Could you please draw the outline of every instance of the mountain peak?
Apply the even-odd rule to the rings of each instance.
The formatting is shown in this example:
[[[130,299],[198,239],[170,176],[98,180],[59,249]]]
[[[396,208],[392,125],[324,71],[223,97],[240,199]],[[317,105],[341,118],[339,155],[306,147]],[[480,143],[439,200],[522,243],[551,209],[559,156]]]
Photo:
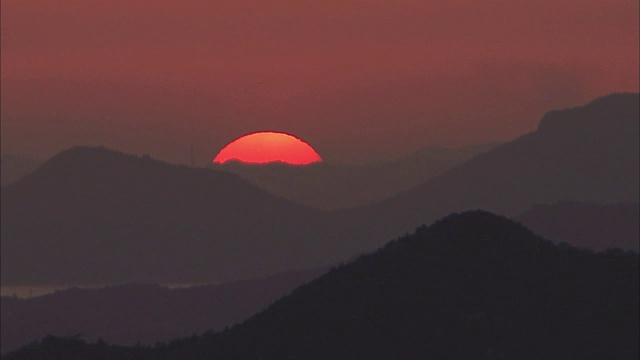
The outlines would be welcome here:
[[[2,282],[30,283],[34,279],[41,283],[183,282],[185,278],[195,282],[207,282],[250,277],[297,267],[304,260],[287,258],[287,254],[299,248],[298,235],[314,225],[320,215],[318,211],[270,194],[233,174],[207,169],[175,165],[97,147],[74,147],[55,156],[36,170],[19,181],[2,189]],[[240,261],[229,261],[234,256],[257,266],[250,267]],[[314,248],[319,241],[306,246],[308,253],[315,254]]]
[[[453,236],[471,233],[475,236],[481,234],[490,233],[497,227],[519,227],[523,230],[528,230],[509,219],[484,210],[471,210],[463,212],[450,214],[435,222],[429,227],[424,226],[417,229],[418,233],[427,229],[434,231],[445,232]]]
[[[548,112],[541,120],[538,129],[539,132],[544,133],[575,131],[577,130],[595,133],[620,129],[622,124],[633,123],[638,124],[640,99],[640,93],[614,93],[596,99],[582,106]]]
[[[415,235],[410,236],[413,240],[407,241],[405,245],[412,248],[411,252],[418,252],[423,251],[431,257],[433,253],[448,254],[467,254],[471,257],[480,257],[487,256],[492,258],[496,261],[511,261],[515,259],[525,259],[548,249],[552,243],[537,236],[527,228],[517,222],[502,216],[483,210],[475,210],[459,213],[453,213],[437,221],[429,226],[422,226],[416,229]]]
[[[59,166],[63,164],[67,164],[75,167],[79,165],[102,165],[114,163],[146,160],[147,161],[151,159],[147,154],[143,158],[101,146],[75,146],[59,153],[46,162],[55,164],[55,166]]]
[[[208,333],[147,350],[106,347],[100,343],[91,345],[75,340],[43,341],[9,355],[16,359],[39,358],[56,348],[67,358],[86,356],[109,359],[129,357],[179,359],[187,358],[298,359],[447,359],[518,359],[525,358],[546,359],[591,358],[593,354],[601,354],[603,358],[637,358],[638,312],[638,258],[636,254],[618,253],[596,254],[550,244],[511,220],[483,211],[472,211],[448,216],[430,226],[425,226],[371,254],[339,267],[294,291],[260,313],[222,333]],[[104,352],[116,349],[122,353],[109,356]]]
[[[153,159],[146,155],[141,157],[102,147],[74,146],[55,155],[14,185],[20,187],[46,182],[52,186],[72,189],[70,188],[86,187],[92,184],[102,186],[109,186],[117,183],[132,186],[152,181],[159,176],[175,176],[179,173],[186,173],[187,167],[169,164]],[[219,177],[228,177],[232,175],[211,171],[207,171],[211,174],[215,173]]]

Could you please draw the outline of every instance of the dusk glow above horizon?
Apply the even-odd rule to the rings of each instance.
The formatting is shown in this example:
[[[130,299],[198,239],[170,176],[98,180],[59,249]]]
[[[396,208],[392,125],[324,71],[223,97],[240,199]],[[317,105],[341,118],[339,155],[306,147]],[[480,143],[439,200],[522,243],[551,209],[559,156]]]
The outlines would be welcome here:
[[[276,162],[280,162],[295,165],[304,165],[323,161],[320,155],[307,143],[292,135],[280,132],[257,132],[241,136],[224,147],[213,160],[213,162],[222,164],[231,161],[237,161],[245,163],[262,164]]]
[[[548,111],[576,106],[613,92],[637,92],[639,88],[638,0],[445,1],[369,1],[309,2],[274,0],[220,1],[128,1],[23,0],[1,2],[2,152],[42,161],[76,144],[103,146],[179,164],[191,162],[188,149],[194,148],[194,163],[204,165],[232,139],[257,130],[285,129],[288,133],[301,135],[330,163],[357,164],[391,161],[429,146],[458,147],[511,140],[535,130],[541,117]]]

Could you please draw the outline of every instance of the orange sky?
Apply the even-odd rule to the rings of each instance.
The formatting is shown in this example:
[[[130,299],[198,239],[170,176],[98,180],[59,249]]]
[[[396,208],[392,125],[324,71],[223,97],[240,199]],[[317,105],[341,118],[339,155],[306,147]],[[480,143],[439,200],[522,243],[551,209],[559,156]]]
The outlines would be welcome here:
[[[189,162],[189,146],[194,145],[199,163],[207,162],[228,142],[245,133],[261,130],[285,131],[306,139],[328,161],[365,161],[395,157],[426,145],[459,145],[511,138],[534,129],[541,115],[549,109],[575,105],[612,91],[638,91],[638,0],[449,0],[341,1],[251,0],[246,1],[2,0],[2,150],[42,159],[75,144],[103,145],[128,152],[150,155],[173,162]]]

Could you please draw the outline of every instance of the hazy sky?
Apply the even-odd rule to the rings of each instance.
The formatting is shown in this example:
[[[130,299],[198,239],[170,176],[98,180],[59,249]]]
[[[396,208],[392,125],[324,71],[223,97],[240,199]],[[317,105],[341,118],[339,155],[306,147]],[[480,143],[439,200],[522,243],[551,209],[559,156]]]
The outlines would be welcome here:
[[[143,1],[127,0],[1,0],[2,123],[2,151],[43,159],[74,144],[100,145],[175,162],[189,162],[189,146],[194,145],[199,162],[210,160],[222,146],[239,135],[259,130],[275,130],[295,134],[313,145],[326,160],[342,162],[392,158],[430,144],[453,146],[512,138],[534,129],[540,117],[549,109],[576,105],[613,91],[638,91],[639,4],[637,0],[390,0],[386,1],[224,0]]]

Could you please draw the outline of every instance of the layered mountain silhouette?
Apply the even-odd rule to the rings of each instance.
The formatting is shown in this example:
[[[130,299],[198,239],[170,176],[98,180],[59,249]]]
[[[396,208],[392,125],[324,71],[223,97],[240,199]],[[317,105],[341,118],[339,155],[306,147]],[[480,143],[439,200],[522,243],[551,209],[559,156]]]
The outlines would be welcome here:
[[[281,163],[260,165],[231,162],[221,165],[215,165],[213,168],[234,173],[272,193],[306,205],[325,210],[354,207],[372,203],[412,188],[441,173],[499,145],[498,143],[481,144],[458,148],[430,147],[421,149],[405,157],[393,161],[360,165],[345,165],[325,163],[316,163],[305,166],[293,166]]]
[[[574,246],[584,247],[601,250],[609,248],[617,248],[640,251],[640,205],[636,203],[608,204],[609,205],[573,202],[562,202],[557,204],[537,205],[515,219],[542,236],[555,242],[566,242]]]
[[[315,228],[314,223],[320,219],[320,212],[269,194],[233,174],[166,164],[149,158],[140,158],[101,148],[73,148],[54,157],[20,181],[2,189],[2,284],[107,284],[136,282],[153,283],[193,283],[252,278],[290,268],[307,268],[306,260],[293,256],[299,246],[312,252],[314,243],[306,244],[300,234]]]
[[[221,330],[253,315],[296,287],[326,272],[326,267],[278,274],[266,278],[221,284],[171,289],[151,284],[134,284],[96,289],[70,289],[39,297],[27,299],[5,297],[1,298],[0,348],[5,353],[48,335],[67,336],[82,334],[84,339],[95,341],[99,339],[112,343],[123,344],[153,344],[210,330]]]
[[[376,252],[334,269],[276,302],[266,310],[227,331],[188,338],[152,348],[130,348],[109,346],[103,343],[88,344],[79,339],[49,338],[9,355],[5,359],[60,359],[79,358],[114,359],[475,359],[633,359],[639,356],[639,302],[640,260],[637,254],[618,250],[599,253],[554,244],[539,237],[518,223],[483,211],[450,215],[428,227],[419,227],[415,233],[391,242]]]
[[[449,213],[471,209],[486,209],[503,215],[517,216],[535,205],[570,200],[598,203],[639,202],[639,94],[613,94],[576,108],[551,112],[543,118],[538,130],[482,154],[410,190],[368,206],[325,213],[272,195],[233,174],[166,164],[147,158],[139,158],[100,148],[74,148],[56,156],[18,182],[2,188],[2,280],[4,284],[79,284],[215,282],[257,277],[290,269],[328,265],[377,248],[387,240],[412,229],[416,224],[429,223]]]
[[[345,212],[343,216],[351,216],[354,222],[361,218],[367,218],[372,223],[387,224],[386,229],[391,229],[387,236],[409,229],[415,224],[432,221],[451,212],[472,209],[484,209],[508,216],[517,216],[536,204],[553,203],[568,200],[596,203],[638,202],[640,175],[639,115],[640,97],[638,93],[607,95],[581,107],[550,112],[543,117],[537,130],[480,155],[408,191],[365,208]]]

